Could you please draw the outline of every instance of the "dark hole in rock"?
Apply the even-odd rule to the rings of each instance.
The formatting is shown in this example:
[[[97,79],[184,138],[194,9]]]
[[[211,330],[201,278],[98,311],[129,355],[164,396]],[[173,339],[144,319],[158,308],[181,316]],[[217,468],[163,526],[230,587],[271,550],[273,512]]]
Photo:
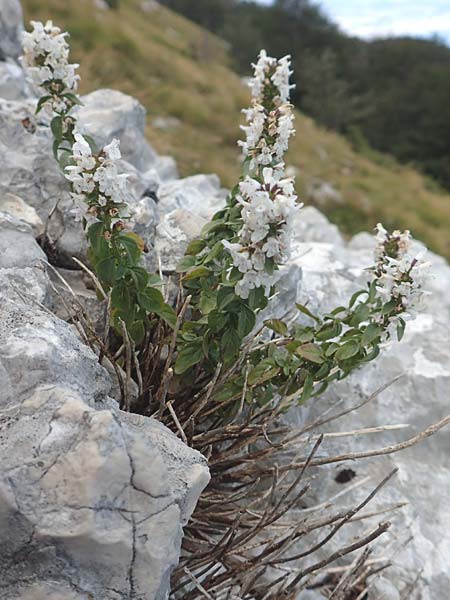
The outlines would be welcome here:
[[[335,481],[340,484],[348,483],[350,481],[356,476],[356,472],[354,470],[350,469],[343,469],[335,476]]]

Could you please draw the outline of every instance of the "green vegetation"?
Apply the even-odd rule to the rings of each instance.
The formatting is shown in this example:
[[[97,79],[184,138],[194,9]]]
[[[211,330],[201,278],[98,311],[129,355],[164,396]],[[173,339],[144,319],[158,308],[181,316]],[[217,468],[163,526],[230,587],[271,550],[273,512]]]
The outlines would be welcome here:
[[[344,34],[322,12],[315,0],[273,0],[272,6],[237,0],[162,0],[163,4],[177,11],[221,36],[230,43],[237,69],[246,74],[247,65],[262,46],[274,55],[293,54],[296,88],[293,99],[296,105],[324,126],[345,134],[356,127],[373,147],[382,152],[389,152],[403,162],[412,163],[450,189],[450,48],[437,39],[431,40],[400,38],[381,39],[369,42]]]
[[[102,87],[113,87],[138,97],[148,110],[148,138],[159,152],[173,155],[177,159],[182,175],[190,175],[196,172],[217,172],[226,186],[234,185],[241,169],[236,141],[240,133],[235,119],[240,109],[249,104],[249,95],[239,78],[230,68],[231,62],[223,42],[184,18],[162,7],[152,8],[138,0],[122,0],[117,10],[98,9],[92,0],[79,0],[69,3],[62,0],[23,0],[26,19],[53,20],[72,33],[71,47],[73,59],[81,64],[82,93]],[[407,166],[401,166],[393,159],[374,152],[356,140],[350,141],[317,125],[311,118],[297,112],[296,119],[297,136],[292,140],[287,162],[298,172],[297,189],[304,203],[315,203],[348,234],[371,229],[379,219],[388,227],[408,228],[437,252],[450,257],[450,194],[439,189],[434,182]],[[311,191],[322,182],[329,182],[341,196],[343,201],[319,197]],[[155,117],[177,117],[179,122],[169,122],[166,127],[155,129],[153,125]]]

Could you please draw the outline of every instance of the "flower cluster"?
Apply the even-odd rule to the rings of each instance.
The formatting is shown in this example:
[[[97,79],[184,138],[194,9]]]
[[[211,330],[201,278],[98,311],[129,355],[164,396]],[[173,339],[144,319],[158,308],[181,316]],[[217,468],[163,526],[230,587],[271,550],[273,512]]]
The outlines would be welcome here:
[[[249,160],[250,172],[240,183],[236,201],[241,207],[240,217],[243,224],[236,241],[224,240],[223,244],[231,254],[233,264],[243,276],[236,285],[235,292],[245,300],[252,289],[264,287],[266,297],[278,278],[277,267],[285,260],[289,253],[290,224],[297,205],[293,178],[284,178],[284,154],[288,148],[289,138],[294,133],[292,108],[289,103],[291,66],[288,55],[280,60],[269,57],[263,49],[254,68],[254,76],[250,82],[253,97],[251,108],[244,111],[249,124],[242,127],[246,134],[246,142],[239,142]]]
[[[286,260],[289,250],[290,226],[292,219],[293,211],[298,207],[292,179],[280,179],[280,171],[267,167],[263,169],[262,181],[247,176],[239,185],[240,193],[237,198],[238,203],[242,206],[241,216],[243,225],[239,233],[239,242],[231,243],[224,240],[223,244],[230,251],[234,265],[243,275],[242,279],[236,284],[236,293],[243,298],[247,298],[251,289],[263,286],[267,296],[271,287],[278,280],[278,274],[275,270],[276,266]]]
[[[421,307],[424,297],[429,293],[425,291],[426,275],[430,264],[424,261],[424,252],[417,255],[411,255],[411,236],[408,230],[401,232],[397,230],[390,233],[386,231],[382,225],[378,224],[376,230],[376,239],[377,243],[375,252],[376,264],[374,270],[374,278],[378,295],[387,303],[392,303],[392,310],[378,317],[382,320],[388,320],[390,326],[395,325],[401,316],[414,317],[417,310]]]
[[[250,158],[250,170],[255,169],[260,165],[265,166],[270,165],[275,166],[283,163],[283,157],[288,148],[289,139],[294,132],[292,107],[289,101],[290,90],[294,87],[289,81],[292,73],[289,55],[279,60],[267,56],[266,52],[262,50],[254,67],[254,75],[249,84],[252,91],[252,106],[244,111],[248,125],[241,126],[246,135],[246,140],[239,142],[245,156]]]
[[[89,144],[80,133],[75,133],[75,142],[72,148],[72,159],[75,164],[65,167],[65,177],[72,183],[72,190],[71,195],[75,205],[73,211],[78,221],[83,217],[87,220],[100,219],[120,228],[120,212],[127,204],[127,174],[119,174],[117,162],[121,157],[118,140],[114,139],[111,143],[104,147],[98,155],[94,155]]]
[[[23,44],[24,54],[21,60],[30,74],[32,81],[46,91],[44,106],[51,113],[63,114],[72,108],[74,101],[73,95],[77,88],[79,77],[76,72],[79,65],[69,63],[69,55],[70,49],[66,39],[68,33],[64,33],[50,21],[44,23],[32,21],[33,31],[23,33]]]

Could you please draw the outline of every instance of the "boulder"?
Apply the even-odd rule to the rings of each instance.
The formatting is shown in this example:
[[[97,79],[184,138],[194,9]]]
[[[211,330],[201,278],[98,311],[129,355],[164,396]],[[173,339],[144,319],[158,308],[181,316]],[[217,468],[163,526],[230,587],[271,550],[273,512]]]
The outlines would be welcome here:
[[[166,214],[173,210],[180,208],[208,220],[211,218],[216,211],[223,207],[226,195],[226,191],[221,188],[219,178],[215,175],[206,175],[200,174],[181,179],[162,183],[158,191],[158,205],[160,214]]]
[[[35,100],[17,101],[0,100],[0,151],[2,158],[0,165],[0,199],[8,193],[18,196],[34,209],[41,220],[45,222],[52,211],[47,233],[55,243],[63,265],[72,266],[71,257],[85,258],[87,246],[81,223],[76,222],[71,211],[73,206],[67,183],[52,153],[52,137],[48,125],[35,120]],[[129,189],[130,225],[135,226],[149,247],[153,245],[155,228],[157,216],[154,199],[148,197],[148,193],[153,193],[149,174],[142,173],[126,160],[122,160],[120,166],[121,172],[128,174]],[[80,126],[84,128],[83,116],[80,115]],[[156,184],[156,190],[159,183],[159,179]]]
[[[9,193],[5,193],[0,199],[0,210],[13,216],[29,225],[36,236],[41,235],[44,231],[44,224],[34,208],[24,202],[23,199],[16,195]]]
[[[390,583],[385,585],[384,598],[397,598],[391,587],[403,594],[418,575],[417,593],[421,600],[429,600],[446,597],[450,586],[450,574],[446,558],[450,552],[450,511],[443,500],[450,496],[450,468],[448,462],[450,447],[450,432],[448,428],[419,445],[382,459],[370,459],[354,463],[340,463],[328,469],[328,477],[321,469],[321,494],[310,500],[315,503],[334,497],[338,507],[354,505],[394,467],[399,467],[399,475],[377,498],[370,510],[406,500],[407,506],[401,511],[385,517],[394,519],[394,528],[384,536],[374,552],[393,559],[394,566],[384,574]],[[381,386],[400,376],[398,380],[363,407],[345,417],[345,423],[333,423],[331,428],[348,431],[380,425],[407,424],[405,431],[387,431],[377,434],[370,447],[386,446],[412,436],[449,413],[448,392],[450,385],[450,267],[443,258],[428,253],[433,269],[429,284],[432,294],[424,311],[413,321],[408,322],[404,340],[390,343],[376,360],[339,383],[331,386],[324,396],[304,407],[292,409],[286,419],[294,425],[327,412],[340,402],[340,407],[349,407],[368,397]],[[308,304],[311,309],[325,312],[347,301],[352,293],[361,288],[366,276],[364,269],[371,265],[374,246],[373,236],[358,234],[348,244],[329,242],[337,232],[325,219],[314,234],[315,241],[304,241],[302,233],[295,237],[290,269],[296,266],[302,275],[290,283],[297,292],[297,301]],[[367,435],[327,439],[322,446],[322,454],[367,450],[369,443]],[[344,468],[354,468],[357,477],[349,483],[339,483],[335,476]],[[348,524],[344,529],[347,536],[355,535],[375,521],[363,521],[364,524]],[[369,599],[377,600],[382,596],[377,587],[369,592]],[[354,488],[349,486],[370,476],[370,483]],[[424,247],[416,241],[415,248],[419,251]],[[412,539],[406,546],[402,544],[410,535]],[[306,221],[309,214],[305,211],[303,215]],[[350,489],[342,495],[346,485]]]
[[[171,571],[178,561],[183,530],[209,477],[206,461],[199,453],[187,447],[171,432],[155,420],[122,412],[110,397],[112,379],[93,353],[79,338],[74,326],[58,319],[44,305],[48,290],[48,279],[43,266],[44,254],[36,243],[30,225],[7,213],[0,213],[0,577],[1,581],[0,600],[67,600],[108,599],[165,600],[168,596]]]
[[[115,90],[101,89],[82,97],[83,106],[78,110],[78,116],[86,133],[92,136],[100,147],[106,145],[114,138],[120,139],[122,156],[135,167],[141,171],[145,171],[155,162],[157,155],[145,138],[145,109],[135,98]]]
[[[187,178],[161,183],[157,194],[158,200],[159,223],[156,228],[155,247],[155,252],[159,258],[164,271],[174,271],[178,262],[182,257],[189,242],[199,236],[202,228],[220,208],[224,206],[226,192],[220,186],[220,181],[216,175],[196,175]]]
[[[31,302],[46,303],[48,299],[48,281],[43,262],[47,258],[34,239],[33,231],[28,224],[5,212],[0,212],[0,303],[11,298],[22,299],[26,297]]]
[[[17,100],[28,97],[29,92],[28,86],[22,68],[13,60],[9,58],[4,61],[0,61],[0,97],[9,100]]]
[[[8,58],[18,58],[21,54],[21,35],[23,28],[23,18],[21,6],[19,0],[1,0],[0,5],[0,60],[4,60]]]

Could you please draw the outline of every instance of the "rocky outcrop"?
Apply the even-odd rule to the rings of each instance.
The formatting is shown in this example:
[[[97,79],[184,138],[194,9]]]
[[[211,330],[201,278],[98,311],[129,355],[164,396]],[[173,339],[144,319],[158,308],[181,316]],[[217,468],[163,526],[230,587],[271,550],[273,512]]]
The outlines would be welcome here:
[[[182,443],[167,429],[152,419],[123,413],[109,396],[111,379],[92,352],[79,338],[74,328],[51,314],[45,307],[48,299],[48,280],[43,262],[46,257],[35,241],[30,225],[6,213],[0,213],[0,465],[0,556],[1,600],[49,598],[83,600],[124,599],[161,600],[167,597],[170,573],[178,561],[182,532],[209,477],[205,459]]]
[[[85,256],[85,238],[79,223],[74,222],[66,182],[53,158],[48,123],[34,115],[36,103],[15,60],[19,54],[20,6],[16,0],[0,1],[0,191],[0,325],[0,600],[161,600],[167,597],[170,571],[178,560],[182,530],[209,475],[204,459],[154,420],[121,412],[113,398],[111,378],[71,325],[56,316],[65,316],[50,289],[44,254],[34,239],[46,226],[61,265],[72,267],[71,256]],[[397,525],[376,551],[393,559],[394,565],[369,591],[368,600],[397,600],[418,574],[420,600],[445,600],[449,590],[450,513],[445,500],[450,496],[449,435],[446,431],[419,446],[382,460],[359,462],[351,483],[340,483],[336,476],[346,464],[331,468],[321,480],[321,495],[308,500],[316,503],[334,496],[336,503],[353,504],[365,491],[364,485],[376,483],[394,465],[399,467],[398,480],[383,491],[379,506],[405,501],[409,504],[394,515]],[[179,180],[174,160],[157,154],[144,137],[144,109],[136,100],[119,92],[101,90],[85,96],[79,114],[79,125],[101,145],[118,136],[122,143],[123,171],[129,175],[132,224],[151,249],[146,262],[153,269],[159,261],[164,272],[173,270],[186,245],[224,202],[225,195],[216,176],[198,175]],[[348,430],[383,424],[408,423],[408,436],[447,414],[450,379],[450,269],[445,260],[431,254],[434,276],[428,309],[409,325],[402,344],[393,343],[378,360],[334,387],[318,401],[292,411],[285,417],[292,425],[330,409],[339,402],[350,406],[398,376],[403,376],[357,412],[349,414],[341,428]],[[363,233],[348,241],[314,208],[303,208],[296,221],[293,254],[280,283],[280,293],[267,311],[282,317],[297,300],[324,312],[348,298],[364,279],[364,268],[371,263],[373,238]],[[367,436],[326,440],[322,452],[367,449]],[[79,273],[66,273],[84,303],[96,302]],[[403,432],[386,431],[374,438],[374,447],[398,440]],[[328,201],[341,202],[333,190],[321,185],[312,191]],[[346,524],[346,531],[356,532],[363,524]],[[319,592],[309,590],[301,598],[319,598]],[[402,540],[411,535],[413,540],[403,548]]]
[[[333,430],[353,431],[368,427],[407,423],[405,430],[389,431],[372,436],[353,436],[326,440],[321,448],[323,453],[337,454],[390,445],[410,437],[449,414],[450,364],[450,268],[444,258],[428,253],[433,272],[428,286],[432,292],[427,307],[415,320],[408,323],[404,340],[390,344],[376,360],[343,381],[332,386],[323,397],[291,412],[286,419],[293,424],[312,419],[337,406],[350,408],[399,376],[398,380],[359,410],[349,414],[339,423],[333,423]],[[385,556],[395,564],[374,587],[369,594],[369,600],[396,600],[406,593],[410,584],[418,577],[416,593],[405,597],[423,600],[442,600],[447,597],[450,581],[447,558],[450,551],[450,513],[444,499],[450,496],[450,468],[448,462],[450,447],[450,432],[446,428],[438,435],[416,446],[386,458],[342,463],[329,469],[327,478],[321,469],[321,495],[309,500],[314,503],[333,498],[338,506],[354,505],[394,467],[400,469],[397,477],[382,492],[370,509],[374,510],[401,502],[407,503],[403,510],[379,517],[394,521],[393,527],[376,548],[376,556]],[[312,207],[300,211],[301,228],[297,228],[290,274],[295,266],[302,279],[297,285],[297,300],[323,313],[346,301],[353,292],[360,288],[365,276],[364,269],[372,264],[374,241],[368,234],[359,234],[347,243],[336,233],[336,228]],[[376,521],[370,521],[346,526],[346,535],[360,533]],[[354,470],[355,476],[343,484],[336,476],[345,468]]]
[[[19,0],[2,0],[0,4],[0,61],[9,58],[18,58],[21,53],[21,33],[23,29],[22,16],[22,10]]]

